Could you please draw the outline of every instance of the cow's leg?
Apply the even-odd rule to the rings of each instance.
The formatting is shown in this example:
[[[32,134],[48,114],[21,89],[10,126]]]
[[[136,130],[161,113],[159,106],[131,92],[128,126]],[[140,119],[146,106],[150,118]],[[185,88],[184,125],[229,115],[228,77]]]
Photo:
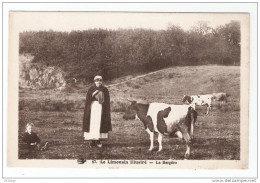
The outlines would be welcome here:
[[[222,104],[225,104],[227,101],[226,97],[222,102]]]
[[[158,133],[158,139],[159,147],[158,151],[159,153],[162,149],[162,134],[160,133]]]
[[[211,102],[207,104],[209,106],[209,110],[212,111],[212,109]]]
[[[224,103],[227,103],[228,102],[226,97],[225,96]]]
[[[151,132],[148,127],[146,130],[150,136],[150,146],[149,151],[152,151],[153,149],[153,144],[154,136],[154,132]]]
[[[193,114],[191,114],[191,120],[192,118],[191,123],[190,135],[192,140],[194,139],[194,132],[193,134],[194,129],[194,125]]]
[[[185,132],[183,132],[184,139],[186,143],[186,149],[187,147],[184,157],[186,158],[184,159],[188,159],[190,155],[190,150],[191,140],[190,136],[187,131],[186,129]]]
[[[181,125],[179,126],[182,132],[183,136],[184,139],[186,144],[186,148],[187,148],[184,156],[186,160],[187,159],[188,159],[190,155],[191,138],[188,132],[188,127],[184,125]]]
[[[178,136],[178,140],[181,141],[183,138],[183,136],[181,132],[179,131],[178,130],[175,134]]]
[[[188,159],[190,155],[190,144],[186,143],[186,147],[187,149],[185,153],[185,159]]]
[[[210,108],[208,104],[207,103],[207,108],[206,115],[210,114],[209,113],[209,110]]]

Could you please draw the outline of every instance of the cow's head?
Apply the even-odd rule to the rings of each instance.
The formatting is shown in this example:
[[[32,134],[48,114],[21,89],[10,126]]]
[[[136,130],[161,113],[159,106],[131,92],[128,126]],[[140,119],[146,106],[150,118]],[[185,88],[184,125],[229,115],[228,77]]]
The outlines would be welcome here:
[[[192,98],[189,96],[184,95],[183,99],[182,100],[183,103],[187,101],[189,103],[190,103],[192,102]]]
[[[123,119],[127,120],[130,119],[135,119],[137,114],[136,112],[137,108],[137,103],[136,101],[132,101],[128,99],[129,102],[131,103],[127,108],[124,115],[123,114]]]

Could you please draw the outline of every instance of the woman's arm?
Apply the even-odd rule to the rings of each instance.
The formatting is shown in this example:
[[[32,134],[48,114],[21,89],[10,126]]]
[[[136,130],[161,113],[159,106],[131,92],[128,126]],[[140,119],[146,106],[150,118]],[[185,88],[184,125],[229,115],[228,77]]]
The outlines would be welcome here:
[[[92,93],[92,97],[93,97],[100,91],[98,90],[97,90]]]

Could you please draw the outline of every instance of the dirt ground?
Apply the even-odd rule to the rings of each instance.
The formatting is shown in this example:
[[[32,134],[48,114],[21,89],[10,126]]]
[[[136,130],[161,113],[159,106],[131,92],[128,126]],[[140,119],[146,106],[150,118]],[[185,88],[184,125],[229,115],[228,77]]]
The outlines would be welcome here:
[[[218,103],[213,103],[213,111],[206,115],[206,107],[198,107],[198,119],[194,131],[195,138],[192,146],[190,159],[199,160],[240,160],[240,67],[218,66],[198,66],[188,67],[179,67],[169,68],[142,78],[119,85],[109,87],[111,99],[112,119],[112,126],[113,130],[109,134],[109,140],[104,142],[102,148],[90,148],[89,143],[83,140],[82,124],[84,105],[84,101],[87,89],[86,86],[78,86],[65,91],[56,91],[42,90],[38,91],[30,90],[19,90],[19,159],[76,159],[80,158],[91,159],[169,159],[174,159],[179,160],[184,158],[186,147],[184,142],[180,142],[175,138],[171,138],[167,137],[163,138],[163,151],[158,153],[158,144],[155,137],[155,149],[151,152],[148,151],[150,143],[149,136],[145,131],[142,122],[135,120],[129,120],[127,121],[122,118],[125,107],[129,104],[125,98],[137,99],[140,102],[161,102],[181,104],[182,95],[201,94],[206,94],[216,92],[225,92],[231,95],[227,104],[222,105]],[[25,145],[21,141],[20,137],[27,122],[32,122],[35,126],[34,130],[39,136],[43,142],[48,141],[50,145],[47,151],[28,150]],[[120,82],[132,77],[128,76],[125,78],[120,78],[105,84],[111,84]]]
[[[160,159],[183,159],[186,147],[184,142],[179,142],[177,138],[163,137],[163,151],[158,153],[158,144],[155,139],[155,149],[151,152],[148,151],[150,143],[149,136],[145,131],[141,121],[133,120],[126,121],[122,119],[123,113],[117,112],[112,113],[112,125],[113,131],[109,133],[109,140],[103,142],[103,148],[90,147],[88,142],[83,140],[83,136],[81,119],[83,112],[64,112],[60,113],[50,112],[21,112],[20,123],[23,126],[29,120],[35,124],[35,130],[38,134],[43,142],[48,141],[50,145],[48,151],[27,150],[25,144],[20,144],[19,157],[21,159],[76,159],[80,158],[91,159]],[[207,116],[204,114],[199,116],[195,128],[195,137],[191,151],[191,155],[190,159],[201,160],[226,160],[240,160],[240,125],[238,112],[226,113],[212,112]]]

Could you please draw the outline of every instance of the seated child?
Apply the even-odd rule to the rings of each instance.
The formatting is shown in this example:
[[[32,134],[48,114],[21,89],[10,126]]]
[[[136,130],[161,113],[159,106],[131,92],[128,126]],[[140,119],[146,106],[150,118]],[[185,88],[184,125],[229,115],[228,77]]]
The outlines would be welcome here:
[[[26,128],[26,129],[25,133],[24,133],[22,138],[23,142],[27,143],[29,149],[35,149],[37,147],[38,150],[45,150],[47,149],[47,145],[48,143],[47,141],[43,147],[40,147],[40,139],[37,135],[37,134],[32,131],[33,123],[27,123]]]

